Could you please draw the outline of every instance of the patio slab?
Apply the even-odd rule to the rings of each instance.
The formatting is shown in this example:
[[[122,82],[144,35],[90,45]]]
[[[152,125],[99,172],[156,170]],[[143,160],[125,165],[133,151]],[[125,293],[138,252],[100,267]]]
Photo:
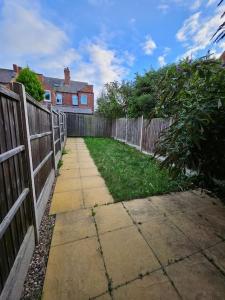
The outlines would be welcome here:
[[[139,233],[136,227],[132,226],[132,227],[125,228],[106,233],[104,234],[100,234],[100,239],[107,270],[110,278],[112,279],[112,283],[113,287],[126,282],[130,280],[134,279],[148,271],[152,271],[161,267],[150,249],[147,244]]]
[[[202,299],[206,300],[219,299],[224,299],[225,291],[225,278],[203,255],[198,253],[184,260],[172,265],[168,266],[166,270],[171,279],[174,283],[179,292],[183,299],[188,300]]]
[[[85,189],[100,187],[106,187],[105,183],[101,176],[90,176],[88,177],[82,177],[81,180],[82,188]]]
[[[81,189],[81,182],[80,178],[66,178],[60,177],[62,178],[57,179],[57,181],[55,189],[55,193],[62,192],[77,190]]]
[[[121,287],[117,289],[113,292],[114,298],[117,300],[135,300],[139,299],[144,300],[148,300],[152,299],[157,300],[167,299],[176,300],[180,299],[174,288],[166,275],[161,271],[157,271],[141,279],[138,279]]]
[[[51,247],[43,292],[43,300],[54,300],[58,299],[63,300],[85,299],[86,300],[92,297],[102,294],[107,291],[107,283],[104,266],[101,256],[98,250],[99,245],[96,237],[86,239],[54,247]]]
[[[87,169],[81,169],[80,172],[81,177],[85,177],[96,176],[100,176],[100,174],[97,169],[98,168],[87,168],[89,169],[85,168]]]
[[[101,233],[114,230],[125,227],[132,226],[133,224],[132,220],[131,219],[124,208],[121,203],[117,203],[117,204],[103,206],[94,208],[95,214],[95,218],[98,228],[98,232]]]
[[[207,256],[211,260],[225,273],[225,242],[222,242],[204,251]]]
[[[91,210],[79,210],[57,215],[54,230],[51,246],[54,246],[71,242],[81,239],[87,238],[89,237],[96,236],[96,232],[94,220],[91,214]]]
[[[159,216],[163,214],[163,213],[154,206],[152,204],[148,199],[138,199],[130,201],[124,202],[123,203],[125,207],[126,207],[129,212],[129,213],[136,223],[142,223],[148,221],[153,217]]]
[[[50,214],[56,214],[65,212],[72,211],[83,208],[83,198],[81,190],[77,190],[75,191],[66,191],[64,192],[54,193],[52,201],[50,210]]]
[[[210,224],[196,214],[190,214],[188,215],[184,214],[180,214],[178,215],[174,215],[169,217],[172,222],[178,226],[184,233],[194,244],[202,249],[209,247],[217,243],[222,240],[217,236],[215,231]]]
[[[146,240],[150,246],[154,251],[155,254],[158,258],[163,266],[165,266],[175,262],[183,258],[195,253],[199,250],[195,246],[190,240],[186,238],[184,234],[174,227],[167,222],[157,224],[161,227],[158,232],[157,227],[153,222],[148,222],[141,225],[140,226],[141,231]]]
[[[78,169],[71,169],[67,170],[61,169],[63,170],[60,170],[59,176],[60,176],[65,179],[66,178],[75,178],[80,177],[80,170]]]
[[[84,202],[85,208],[93,207],[97,205],[103,205],[107,204],[112,203],[114,202],[112,197],[107,188],[105,187],[96,187],[98,188],[84,189],[83,192]]]

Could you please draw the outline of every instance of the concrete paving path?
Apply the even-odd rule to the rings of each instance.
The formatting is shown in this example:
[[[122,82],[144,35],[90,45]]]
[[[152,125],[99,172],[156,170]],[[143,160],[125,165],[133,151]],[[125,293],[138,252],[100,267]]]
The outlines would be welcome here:
[[[191,299],[195,300],[208,299],[212,300],[225,299],[225,209],[221,202],[197,191],[191,191],[112,204],[113,200],[106,187],[82,139],[68,139],[66,147],[70,152],[62,158],[64,162],[57,181],[51,207],[51,213],[56,215],[56,222],[53,235],[43,293],[43,300],[66,300],[93,299],[106,300],[111,299],[128,300]]]

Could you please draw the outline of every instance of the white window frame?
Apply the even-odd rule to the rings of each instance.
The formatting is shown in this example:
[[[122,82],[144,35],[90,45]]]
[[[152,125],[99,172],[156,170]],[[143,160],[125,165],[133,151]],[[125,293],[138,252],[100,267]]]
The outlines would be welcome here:
[[[44,93],[48,92],[50,96],[50,99],[48,100],[44,98],[44,101],[49,102],[51,102],[51,92],[52,91],[48,90],[43,91],[46,92]],[[45,98],[45,93],[44,95]]]
[[[81,94],[80,97],[80,104],[83,105],[88,105],[88,95],[86,94]],[[82,101],[82,96],[86,96],[87,102],[86,100],[86,104],[83,104]]]
[[[62,93],[58,92],[56,94],[56,105],[62,105],[63,101],[63,97]],[[61,102],[59,102],[61,103],[57,102],[57,95],[61,95]]]

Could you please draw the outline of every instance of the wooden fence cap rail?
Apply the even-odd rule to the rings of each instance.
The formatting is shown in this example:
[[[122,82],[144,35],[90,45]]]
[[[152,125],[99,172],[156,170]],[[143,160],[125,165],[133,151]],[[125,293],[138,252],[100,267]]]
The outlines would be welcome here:
[[[7,88],[1,85],[0,86],[0,94],[1,94],[5,96],[9,97],[13,100],[19,101],[20,100],[19,95]]]
[[[32,96],[27,93],[26,94],[27,101],[31,103],[42,110],[48,113],[49,114],[51,113],[49,109],[42,104],[36,101]]]

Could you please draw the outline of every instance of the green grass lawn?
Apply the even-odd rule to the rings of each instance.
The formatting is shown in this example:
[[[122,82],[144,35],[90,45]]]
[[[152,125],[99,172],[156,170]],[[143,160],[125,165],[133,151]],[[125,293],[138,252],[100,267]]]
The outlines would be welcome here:
[[[93,158],[115,201],[127,200],[146,197],[180,190],[187,189],[190,184],[190,180],[186,179],[177,179],[175,180],[171,178],[165,169],[160,169],[159,164],[154,158],[144,154],[133,148],[123,143],[107,138],[85,138],[86,144]]]

